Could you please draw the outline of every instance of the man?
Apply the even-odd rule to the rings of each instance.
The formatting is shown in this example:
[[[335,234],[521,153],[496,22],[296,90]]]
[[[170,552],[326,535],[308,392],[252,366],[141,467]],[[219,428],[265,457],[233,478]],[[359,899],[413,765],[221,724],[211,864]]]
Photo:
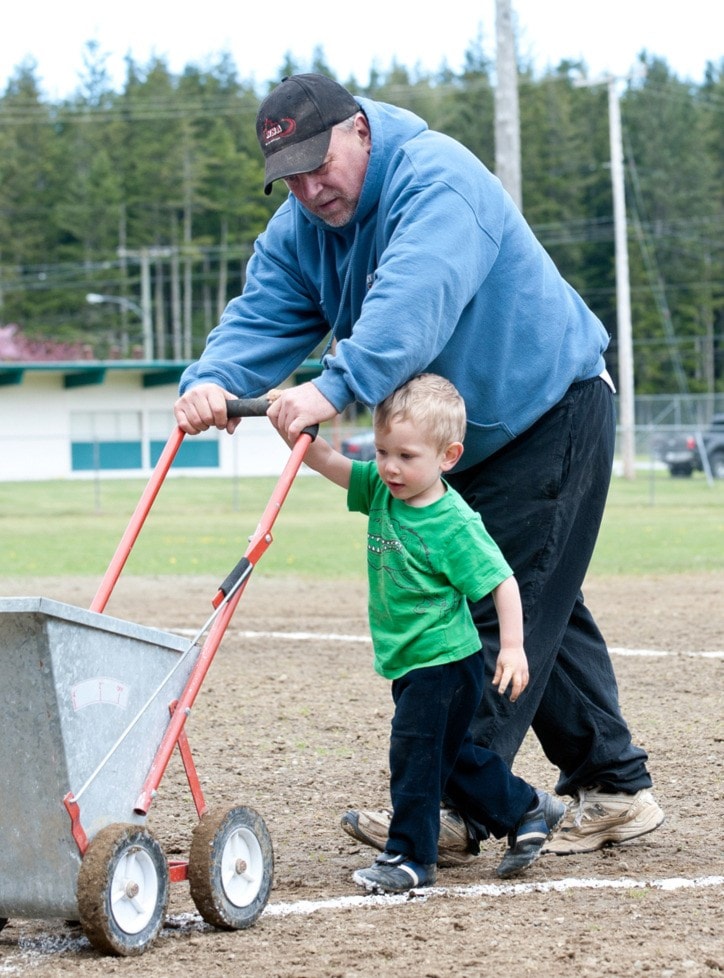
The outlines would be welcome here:
[[[447,479],[477,511],[513,569],[522,591],[531,679],[527,692],[515,702],[497,695],[489,680],[473,729],[476,742],[502,755],[511,764],[530,725],[560,775],[556,791],[573,797],[565,821],[546,849],[561,854],[593,851],[609,843],[627,841],[659,827],[665,817],[651,793],[646,752],[634,745],[619,708],[617,686],[606,645],[580,594],[604,508],[612,464],[615,429],[612,389],[603,355],[609,341],[604,327],[562,277],[497,179],[459,143],[435,131],[410,112],[352,94],[322,75],[302,74],[286,78],[261,102],[256,131],[265,160],[265,193],[281,178],[291,192],[257,241],[243,294],[229,303],[202,356],[183,374],[175,414],[180,427],[190,435],[214,426],[233,431],[238,421],[227,419],[225,401],[232,396],[258,396],[283,382],[326,336],[331,335],[320,378],[282,392],[269,411],[284,436],[294,439],[304,427],[329,420],[355,401],[374,406],[411,377],[426,370],[447,377],[465,397],[468,419],[464,456]],[[441,810],[440,861],[465,859],[484,834],[466,821],[461,842],[454,836],[461,819]],[[386,838],[389,813],[347,812],[342,825],[353,836],[380,848]],[[498,650],[494,606],[487,599],[472,606],[491,681]]]

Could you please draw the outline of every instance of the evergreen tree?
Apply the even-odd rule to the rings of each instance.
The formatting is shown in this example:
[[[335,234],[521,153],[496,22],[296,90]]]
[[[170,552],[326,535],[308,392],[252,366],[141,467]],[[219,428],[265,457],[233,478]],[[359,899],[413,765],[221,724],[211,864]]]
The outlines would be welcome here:
[[[11,78],[0,104],[0,315],[4,321],[27,322],[51,303],[45,284],[53,273],[51,266],[58,249],[57,232],[50,217],[59,190],[58,181],[59,146],[54,134],[55,111],[42,101],[34,62],[24,62]]]
[[[537,81],[530,75],[522,76],[520,89],[521,139],[523,162],[523,205],[527,219],[565,277],[583,296],[611,332],[615,334],[615,298],[612,203],[606,86],[586,86],[582,66],[574,62],[564,62]]]
[[[673,77],[664,61],[650,60],[644,83],[631,89],[623,107],[624,138],[629,172],[627,191],[635,241],[630,243],[634,340],[647,349],[645,357],[637,356],[636,382],[640,393],[649,393],[664,387],[675,390],[685,385],[690,392],[705,392],[712,373],[704,366],[712,351],[706,351],[704,324],[712,322],[710,252],[702,247],[701,230],[711,220],[711,205],[716,196],[716,172],[713,156],[707,151],[708,127],[695,89]]]
[[[131,351],[139,339],[140,318],[119,306],[89,307],[84,294],[102,292],[139,305],[145,281],[150,282],[157,355],[188,358],[198,353],[227,300],[240,292],[253,241],[288,191],[279,180],[268,198],[263,193],[263,160],[256,141],[255,120],[260,98],[285,75],[312,69],[332,75],[320,46],[304,64],[288,53],[275,78],[261,84],[242,80],[229,54],[208,67],[189,66],[176,78],[160,58],[140,67],[129,57],[122,91],[113,91],[99,46],[88,43],[76,93],[61,104],[47,104],[41,96],[34,62],[21,63],[0,99],[0,322],[19,322],[27,334],[90,341],[99,356]],[[662,61],[641,56],[647,75],[621,91],[636,382],[638,392],[724,390],[724,250],[721,244],[724,219],[724,62],[709,66],[703,86],[680,82]],[[586,80],[584,64],[565,61],[539,78],[526,64],[519,67],[524,210],[527,218],[566,278],[578,289],[613,335],[608,361],[616,372],[616,297],[607,86]],[[385,70],[373,64],[366,82],[349,77],[342,82],[353,91],[412,109],[433,128],[457,138],[494,171],[494,81],[480,36],[471,43],[461,73],[443,63],[434,74],[394,62]]]

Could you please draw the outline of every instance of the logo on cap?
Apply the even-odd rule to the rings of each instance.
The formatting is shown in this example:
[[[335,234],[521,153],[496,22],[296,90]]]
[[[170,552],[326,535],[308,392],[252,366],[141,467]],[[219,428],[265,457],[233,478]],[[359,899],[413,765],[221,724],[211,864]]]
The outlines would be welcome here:
[[[278,121],[274,121],[266,117],[262,125],[261,132],[264,149],[279,139],[287,138],[294,135],[296,128],[296,122],[292,119],[288,118],[284,118]]]

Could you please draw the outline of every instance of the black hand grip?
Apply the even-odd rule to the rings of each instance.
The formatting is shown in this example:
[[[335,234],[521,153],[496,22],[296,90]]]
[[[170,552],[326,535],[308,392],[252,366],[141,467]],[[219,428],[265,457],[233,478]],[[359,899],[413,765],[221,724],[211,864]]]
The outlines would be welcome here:
[[[266,415],[269,407],[272,402],[266,397],[260,397],[256,398],[234,399],[226,400],[227,414],[227,418],[261,417]],[[318,432],[319,426],[316,424],[303,429],[303,433],[309,435],[312,441],[316,439]]]
[[[228,596],[238,583],[247,578],[253,570],[253,566],[245,555],[237,564],[224,581],[218,588],[218,593],[224,597]],[[217,606],[221,599],[217,602],[215,598],[214,605]]]
[[[230,418],[257,417],[265,416],[270,405],[270,400],[265,397],[254,398],[234,399],[226,401],[227,415]]]

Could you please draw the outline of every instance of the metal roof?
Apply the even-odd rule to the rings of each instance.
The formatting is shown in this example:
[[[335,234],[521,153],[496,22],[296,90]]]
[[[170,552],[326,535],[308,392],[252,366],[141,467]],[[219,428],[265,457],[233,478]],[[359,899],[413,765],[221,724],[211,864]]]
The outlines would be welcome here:
[[[21,385],[28,374],[47,373],[61,374],[63,378],[63,386],[67,388],[103,384],[108,373],[131,372],[140,374],[142,387],[152,387],[167,384],[178,384],[179,378],[191,361],[163,360],[79,360],[75,361],[0,361],[0,386]]]

